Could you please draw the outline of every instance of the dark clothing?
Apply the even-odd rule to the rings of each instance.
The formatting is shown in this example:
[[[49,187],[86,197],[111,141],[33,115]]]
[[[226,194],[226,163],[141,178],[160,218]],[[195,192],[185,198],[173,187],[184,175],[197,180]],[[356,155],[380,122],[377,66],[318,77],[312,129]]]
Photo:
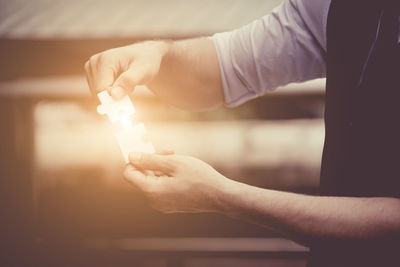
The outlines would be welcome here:
[[[369,197],[400,197],[400,54],[398,42],[399,12],[395,1],[374,1],[348,0],[346,1],[332,1],[329,12],[327,26],[327,78],[325,118],[326,134],[321,174],[321,194],[332,196]],[[388,242],[339,241],[319,242],[312,246],[310,256],[310,266],[400,266],[400,244],[392,244]]]

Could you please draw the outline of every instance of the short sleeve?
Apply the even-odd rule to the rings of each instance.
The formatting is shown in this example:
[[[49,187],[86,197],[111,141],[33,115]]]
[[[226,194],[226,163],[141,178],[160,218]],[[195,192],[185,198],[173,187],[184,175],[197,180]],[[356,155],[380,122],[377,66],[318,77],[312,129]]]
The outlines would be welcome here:
[[[312,0],[286,0],[269,14],[245,26],[230,32],[218,33],[211,37],[217,50],[221,72],[225,100],[225,104],[230,107],[237,106],[251,99],[261,96],[279,86],[294,82],[301,82],[326,76],[326,64],[325,60],[326,48],[326,18],[330,1],[322,0],[314,6],[311,2],[319,2]]]

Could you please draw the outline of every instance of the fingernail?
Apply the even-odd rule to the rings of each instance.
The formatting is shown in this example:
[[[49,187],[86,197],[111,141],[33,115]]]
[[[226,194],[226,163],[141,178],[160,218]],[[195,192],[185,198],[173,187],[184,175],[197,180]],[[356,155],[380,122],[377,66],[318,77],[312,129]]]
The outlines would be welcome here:
[[[141,158],[141,153],[135,152],[130,152],[129,154],[129,158],[131,162],[138,162]]]
[[[118,87],[113,87],[111,90],[111,94],[114,98],[119,99],[123,97],[125,93],[125,92],[122,88],[117,86]]]

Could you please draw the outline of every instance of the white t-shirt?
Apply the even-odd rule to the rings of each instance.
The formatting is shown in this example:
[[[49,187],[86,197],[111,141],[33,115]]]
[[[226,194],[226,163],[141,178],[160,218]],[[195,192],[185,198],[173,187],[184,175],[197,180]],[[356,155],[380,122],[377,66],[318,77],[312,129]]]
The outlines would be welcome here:
[[[326,26],[330,0],[286,0],[269,14],[245,26],[230,32],[218,33],[211,37],[216,47],[220,65],[225,100],[225,104],[230,107],[237,106],[249,100],[262,95],[279,86],[294,82],[300,82],[326,76]]]

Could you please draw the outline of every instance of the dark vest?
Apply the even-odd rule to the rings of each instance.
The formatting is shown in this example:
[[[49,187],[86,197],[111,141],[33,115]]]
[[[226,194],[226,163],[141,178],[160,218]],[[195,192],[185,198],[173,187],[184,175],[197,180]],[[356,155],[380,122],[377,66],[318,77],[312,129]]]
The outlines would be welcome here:
[[[326,134],[322,164],[320,186],[322,195],[361,197],[400,197],[400,63],[398,39],[399,13],[394,1],[342,0],[333,0],[330,7],[327,25],[327,71],[325,125]],[[310,266],[400,266],[400,244],[359,241],[339,241],[319,242],[312,246],[310,256]]]

